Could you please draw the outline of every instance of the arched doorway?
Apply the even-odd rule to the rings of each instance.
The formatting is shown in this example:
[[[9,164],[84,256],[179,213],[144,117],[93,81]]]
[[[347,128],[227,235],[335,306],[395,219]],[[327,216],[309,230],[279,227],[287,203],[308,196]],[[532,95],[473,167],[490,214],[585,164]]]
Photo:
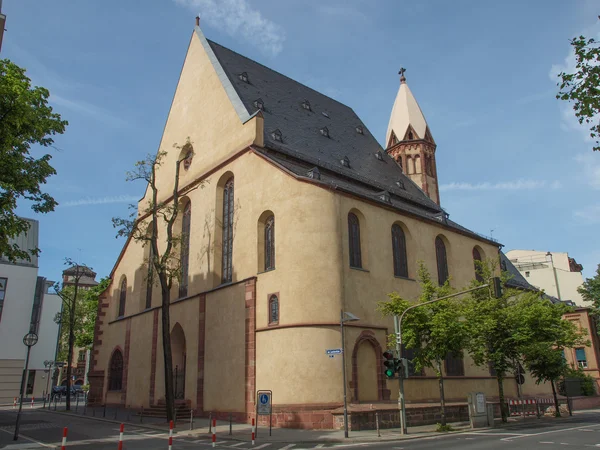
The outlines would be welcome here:
[[[363,341],[359,346],[357,351],[358,391],[358,402],[364,402],[379,401],[379,389],[377,375],[377,356],[373,347],[369,341]]]
[[[184,332],[180,324],[176,323],[171,332],[171,344],[173,367],[174,391],[176,400],[185,398],[185,385],[186,363],[186,341]]]

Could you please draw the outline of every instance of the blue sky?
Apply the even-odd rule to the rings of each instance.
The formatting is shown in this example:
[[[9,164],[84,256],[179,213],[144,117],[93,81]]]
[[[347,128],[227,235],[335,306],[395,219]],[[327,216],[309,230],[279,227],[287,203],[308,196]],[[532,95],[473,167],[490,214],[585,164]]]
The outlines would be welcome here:
[[[100,2],[63,0],[4,0],[3,9],[8,21],[1,55],[26,68],[34,83],[49,88],[53,105],[70,123],[65,135],[57,137],[52,162],[58,173],[46,186],[61,204],[54,213],[37,216],[23,205],[18,213],[40,220],[41,274],[58,280],[66,255],[92,266],[102,277],[110,272],[124,241],[115,239],[110,217],[127,215],[127,204],[141,197],[145,186],[125,182],[125,171],[146,154],[156,152],[197,13],[206,36],[351,106],[383,144],[391,108],[399,85],[398,69],[405,66],[408,83],[424,113],[437,144],[437,160],[442,205],[454,220],[478,232],[499,239],[508,251],[514,248],[567,251],[585,266],[585,276],[591,276],[600,260],[600,245],[597,237],[600,224],[600,154],[592,152],[585,130],[578,126],[568,106],[556,100],[556,72],[573,65],[568,39],[576,35],[599,36],[598,5],[592,1],[576,0],[568,2],[556,0],[485,2],[479,1],[373,0],[107,0]]]

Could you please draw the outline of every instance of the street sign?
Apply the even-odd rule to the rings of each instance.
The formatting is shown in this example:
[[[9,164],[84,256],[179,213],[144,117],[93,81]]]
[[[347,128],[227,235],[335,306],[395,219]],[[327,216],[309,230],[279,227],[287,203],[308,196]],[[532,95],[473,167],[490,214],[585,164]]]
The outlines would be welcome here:
[[[331,355],[342,354],[343,350],[339,348],[337,349],[327,349],[326,352],[327,355]]]
[[[258,394],[257,413],[259,415],[271,415],[271,392],[262,392]]]

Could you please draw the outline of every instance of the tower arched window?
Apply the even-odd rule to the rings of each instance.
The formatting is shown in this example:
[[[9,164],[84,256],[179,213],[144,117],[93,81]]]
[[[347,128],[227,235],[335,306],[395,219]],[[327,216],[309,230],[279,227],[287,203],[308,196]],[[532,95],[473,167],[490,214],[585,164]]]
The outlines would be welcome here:
[[[108,391],[119,391],[122,389],[123,369],[123,357],[121,352],[118,348],[113,354],[110,361],[109,382]]]
[[[275,324],[279,322],[279,303],[278,296],[274,294],[269,297],[269,324]]]
[[[447,257],[446,247],[441,237],[437,236],[435,240],[436,255],[438,276],[438,282],[441,287],[448,280],[449,274],[448,270]]]
[[[188,202],[185,207],[183,212],[181,232],[181,250],[180,254],[181,276],[179,291],[179,298],[186,297],[188,294],[189,264],[190,233],[191,225],[191,202]]]
[[[120,317],[124,316],[125,312],[126,297],[127,291],[127,281],[126,277],[123,277],[120,288],[119,297],[119,302],[118,317]]]
[[[392,227],[392,239],[393,259],[394,275],[401,277],[408,277],[408,267],[407,258],[406,239],[405,234],[400,225],[394,224]]]
[[[475,273],[476,279],[477,281],[482,282],[484,281],[478,262],[481,263],[482,259],[481,255],[479,251],[476,247],[474,247],[472,253],[474,264]]]
[[[232,259],[233,237],[234,203],[234,178],[232,177],[225,183],[223,195],[223,210],[222,233],[222,283],[232,282]]]
[[[271,216],[266,219],[264,230],[264,271],[275,269],[275,235],[274,220],[274,216]]]
[[[356,268],[362,268],[361,251],[360,230],[360,226],[358,217],[353,213],[349,213],[348,216],[349,247],[350,266]]]

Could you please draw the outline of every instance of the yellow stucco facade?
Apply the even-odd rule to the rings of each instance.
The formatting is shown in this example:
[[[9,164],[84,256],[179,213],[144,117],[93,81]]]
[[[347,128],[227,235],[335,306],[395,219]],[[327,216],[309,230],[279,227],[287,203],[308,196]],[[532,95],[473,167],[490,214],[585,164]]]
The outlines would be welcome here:
[[[180,171],[181,202],[191,202],[188,294],[180,299],[178,286],[173,286],[170,319],[174,366],[184,373],[182,397],[197,412],[235,413],[243,421],[253,415],[255,390],[272,389],[275,408],[301,411],[339,408],[343,400],[341,359],[328,357],[324,350],[340,348],[340,310],[349,311],[361,319],[346,326],[346,372],[350,402],[393,402],[397,397],[397,382],[383,379],[380,355],[394,324],[375,310],[392,290],[409,299],[419,296],[415,270],[420,259],[437,276],[434,240],[440,235],[445,242],[451,284],[458,288],[467,286],[474,276],[473,247],[477,247],[483,258],[497,258],[498,245],[435,220],[428,220],[331,187],[320,181],[299,177],[257,151],[263,144],[264,119],[260,113],[242,122],[204,41],[198,28],[192,37],[160,146],[167,154],[157,180],[162,200],[171,196],[176,162],[182,156],[173,143],[183,144],[189,138],[195,152],[189,169]],[[164,397],[163,351],[161,342],[160,287],[154,285],[150,307],[146,308],[147,249],[134,240],[127,241],[115,265],[110,286],[100,306],[90,377],[92,401],[121,404],[137,408],[153,406]],[[485,368],[475,367],[467,356],[464,376],[447,378],[446,399],[465,402],[468,392],[483,391],[490,397],[497,396],[497,383]],[[223,195],[225,183],[234,177],[232,281],[223,283]],[[439,398],[438,383],[432,373],[406,381],[407,402],[436,402]],[[408,278],[394,277],[390,227],[399,223],[406,236]],[[362,269],[350,268],[348,214],[352,212],[359,218]],[[264,271],[264,217],[275,217],[275,268]],[[112,383],[114,352],[119,352],[123,360],[121,383]],[[524,395],[536,395],[547,390],[528,379],[524,387]],[[278,301],[277,320],[273,322],[269,303],[275,294]],[[516,395],[515,380],[505,380],[506,395]],[[143,214],[147,199],[141,199],[139,211]],[[124,314],[118,310],[124,294]],[[164,229],[158,233],[164,241]]]

